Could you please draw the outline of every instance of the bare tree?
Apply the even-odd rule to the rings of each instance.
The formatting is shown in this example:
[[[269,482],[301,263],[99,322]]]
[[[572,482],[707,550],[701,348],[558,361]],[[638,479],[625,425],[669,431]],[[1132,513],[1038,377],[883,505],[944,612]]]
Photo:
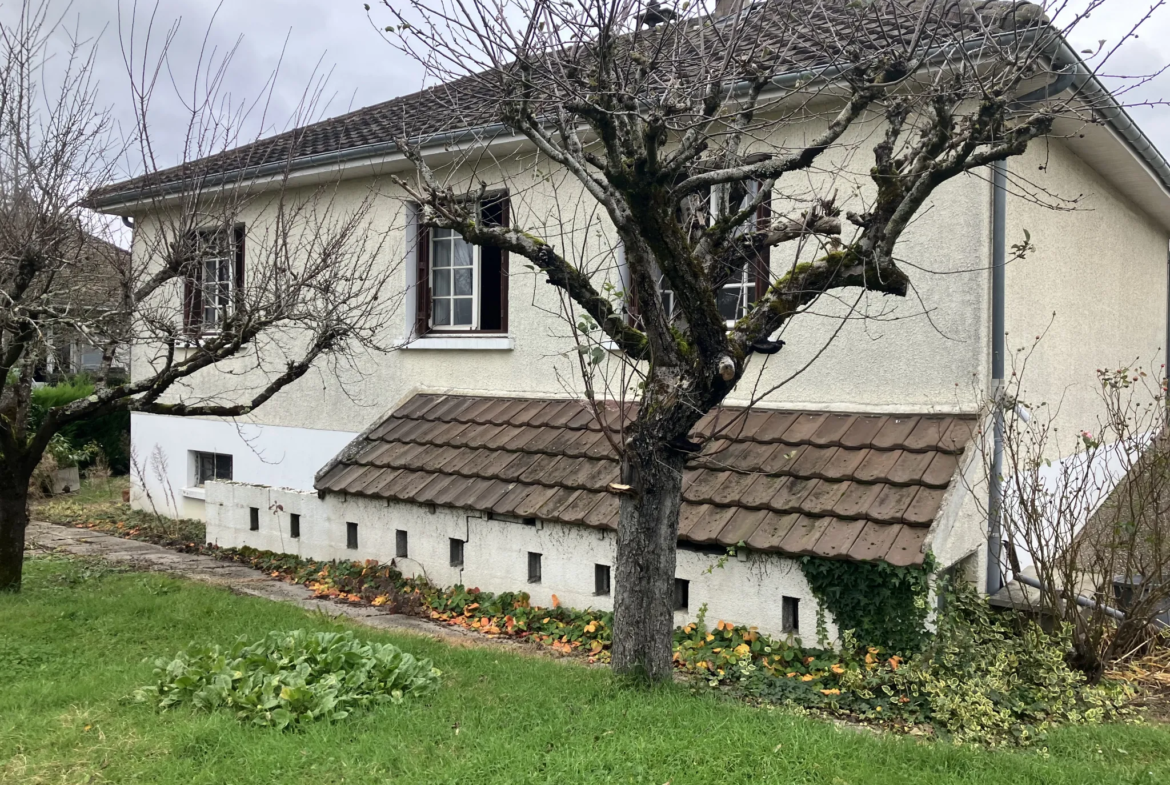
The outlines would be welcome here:
[[[1014,578],[1005,591],[1016,606],[1070,627],[1075,665],[1096,679],[1110,663],[1143,652],[1170,620],[1170,432],[1167,427],[1165,367],[1147,372],[1137,361],[1125,367],[1097,370],[1098,412],[1097,422],[1083,423],[1081,429],[1061,428],[1061,404],[1028,400],[1028,363],[1041,339],[1012,355],[1012,373],[999,398],[988,402],[988,422],[997,410],[1003,419],[1002,501],[997,511],[1004,545],[1000,569]],[[993,441],[988,433],[983,441],[984,488],[993,481],[996,463]],[[982,504],[984,494],[973,497]]]
[[[46,0],[24,0],[16,23],[0,30],[0,454],[0,590],[20,589],[29,479],[53,436],[70,423],[120,410],[187,416],[245,417],[320,362],[349,363],[357,352],[383,349],[378,336],[397,304],[388,284],[396,269],[378,256],[385,232],[370,219],[374,193],[339,196],[334,181],[298,187],[279,166],[287,135],[274,137],[262,152],[277,163],[267,188],[253,194],[242,182],[209,183],[198,160],[235,148],[248,113],[265,111],[264,97],[252,104],[233,101],[223,88],[232,54],[202,53],[193,90],[184,94],[188,132],[179,175],[183,188],[175,193],[151,187],[162,167],[149,133],[156,85],[174,80],[168,53],[177,28],[151,38],[154,19],[129,19],[121,41],[138,123],[124,138],[115,137],[109,115],[98,104],[93,79],[95,44],[84,42],[51,13]],[[35,373],[63,334],[80,335],[104,353],[93,396],[49,410],[37,428],[30,427],[29,410]],[[85,208],[113,192],[138,194],[134,257],[109,272],[119,284],[101,307],[94,307],[86,284],[97,261],[87,250],[104,225]],[[114,381],[108,371],[117,350],[133,343],[135,354],[132,378]],[[301,126],[318,107],[320,84],[307,91],[293,125]],[[117,178],[127,163],[141,175],[115,187],[90,190]]]
[[[419,60],[439,86],[429,96],[451,116],[446,128],[476,128],[483,143],[507,132],[521,136],[535,152],[493,156],[481,145],[452,163],[436,163],[410,142],[407,126],[399,143],[414,162],[418,177],[402,184],[428,226],[456,230],[471,243],[503,249],[528,261],[559,291],[572,336],[580,342],[586,394],[598,404],[606,392],[637,399],[618,438],[623,480],[610,489],[622,494],[616,572],[614,667],[658,679],[669,677],[675,552],[684,464],[702,445],[691,440],[693,427],[742,381],[752,356],[776,354],[785,324],[824,298],[851,299],[858,291],[902,297],[913,287],[895,252],[901,237],[940,185],[1023,152],[1031,140],[1050,134],[1058,116],[1090,120],[1093,107],[1081,90],[1086,74],[1059,56],[1061,42],[1086,15],[1065,10],[1066,3],[975,3],[923,0],[768,0],[709,4],[622,0],[412,0],[391,5],[387,39]],[[619,283],[605,276],[602,251],[589,256],[569,225],[503,226],[479,220],[474,205],[490,186],[522,191],[537,179],[551,180],[559,201],[576,191],[595,208],[563,204],[562,221],[596,220],[617,238],[626,267]],[[754,266],[766,280],[753,304],[727,288]],[[601,388],[597,369],[611,348],[624,367]],[[859,209],[842,212],[838,192],[854,192]],[[779,270],[772,262],[784,248],[790,259]]]

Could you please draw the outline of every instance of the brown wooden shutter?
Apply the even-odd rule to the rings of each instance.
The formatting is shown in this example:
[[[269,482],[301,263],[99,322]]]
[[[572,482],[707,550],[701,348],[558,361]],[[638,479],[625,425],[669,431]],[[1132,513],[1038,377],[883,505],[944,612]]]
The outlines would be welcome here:
[[[180,256],[179,267],[184,286],[183,301],[183,329],[188,338],[196,338],[202,333],[202,312],[203,308],[201,283],[202,267],[197,253],[198,245],[197,235],[193,232],[188,234],[177,252]]]
[[[506,335],[509,329],[509,252],[505,249],[501,249],[500,256],[500,299],[501,315],[500,319],[501,331]],[[500,212],[500,226],[510,229],[510,199],[507,195],[501,199]]]
[[[753,262],[755,283],[755,296],[753,301],[758,300],[764,296],[770,284],[770,247],[766,247],[759,250]],[[772,214],[771,207],[771,191],[769,191],[757,209],[756,226],[757,230],[765,230],[770,227]]]
[[[422,223],[423,208],[419,207],[416,240],[416,312],[415,337],[421,337],[429,331],[429,324],[431,309],[431,297],[429,281],[429,256],[431,236],[431,229]]]
[[[246,233],[244,224],[236,224],[233,228],[233,244],[235,255],[234,262],[234,298],[233,307],[239,311],[243,309],[244,303],[245,267],[245,244]]]

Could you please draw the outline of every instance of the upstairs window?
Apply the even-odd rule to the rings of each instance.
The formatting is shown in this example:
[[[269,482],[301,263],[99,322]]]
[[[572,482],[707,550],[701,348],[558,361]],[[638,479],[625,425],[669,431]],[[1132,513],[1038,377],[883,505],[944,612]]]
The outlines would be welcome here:
[[[416,283],[417,297],[416,335],[432,333],[506,333],[508,328],[508,253],[497,249],[472,245],[454,230],[420,226],[418,235]],[[495,195],[477,204],[479,220],[490,226],[509,226],[510,205],[506,195]]]
[[[230,227],[197,230],[192,237],[191,257],[184,283],[184,326],[187,333],[193,336],[212,334],[219,332],[240,302],[244,283],[245,249],[245,226],[240,224]]]
[[[204,486],[206,482],[217,480],[225,480],[229,481],[233,479],[233,457],[229,455],[201,452],[194,452],[195,486],[200,487]]]
[[[746,258],[737,274],[727,281],[716,295],[717,310],[729,326],[747,313],[750,308],[765,292],[769,284],[769,252],[765,249]],[[758,181],[748,181],[717,186],[712,188],[704,206],[704,212],[708,217],[728,214],[727,204],[731,204],[735,212],[744,209],[758,196],[760,185]],[[766,199],[757,209],[754,221],[750,218],[733,231],[733,237],[739,237],[751,231],[765,228],[770,224],[771,216],[770,200]],[[658,286],[664,309],[671,318],[676,318],[678,305],[674,293],[664,275],[660,274],[658,278]]]

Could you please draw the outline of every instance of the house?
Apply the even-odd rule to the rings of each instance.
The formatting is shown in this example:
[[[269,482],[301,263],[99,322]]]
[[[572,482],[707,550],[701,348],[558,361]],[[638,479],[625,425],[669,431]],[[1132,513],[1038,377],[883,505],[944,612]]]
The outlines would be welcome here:
[[[621,250],[606,222],[576,211],[566,225],[562,210],[581,196],[570,179],[532,177],[522,192],[505,186],[523,167],[527,142],[498,125],[489,101],[447,85],[388,101],[191,164],[104,189],[94,199],[103,211],[135,218],[134,254],[145,253],[162,197],[198,188],[208,195],[243,182],[259,194],[291,160],[282,184],[312,188],[333,177],[337,203],[377,194],[381,225],[391,227],[385,264],[400,264],[401,290],[411,293],[395,331],[405,345],[399,351],[301,380],[239,422],[134,414],[131,434],[138,454],[166,456],[152,499],[177,498],[169,513],[207,519],[209,539],[226,546],[247,545],[315,557],[390,560],[437,583],[531,592],[534,602],[611,607],[617,500],[608,487],[617,476],[611,436],[632,413],[625,401],[586,407],[573,344],[566,340],[554,290],[506,255],[478,250],[450,231],[427,231],[392,175],[412,170],[391,139],[403,128],[454,179],[470,180],[470,157],[482,163],[473,176],[486,182],[483,217],[577,244],[599,263],[595,275],[623,290]],[[819,609],[796,560],[804,556],[921,565],[929,552],[940,569],[965,569],[985,589],[989,548],[977,438],[984,404],[1003,378],[1004,355],[1044,333],[1031,358],[1034,398],[1063,401],[1059,420],[1072,429],[1094,417],[1093,368],[1161,354],[1167,332],[1170,165],[1115,103],[1098,125],[1064,125],[997,171],[957,178],[941,188],[904,237],[899,252],[914,272],[915,298],[872,304],[868,319],[846,319],[852,306],[833,299],[789,323],[778,359],[752,358],[753,389],[770,390],[751,410],[752,389],[740,389],[695,429],[707,446],[689,465],[685,484],[675,601],[680,622],[700,612],[778,633],[813,635]],[[1013,176],[1077,201],[1075,210],[1055,211],[1019,194]],[[265,240],[263,202],[244,206],[235,222],[252,249]],[[728,284],[731,311],[748,306],[753,281]],[[1026,234],[1035,248],[1022,260],[995,266]],[[825,121],[812,116],[785,133],[812,135]],[[875,119],[844,143],[866,149]],[[215,376],[195,377],[190,395],[215,388]],[[793,262],[774,251],[768,269],[779,275]],[[135,368],[150,367],[151,347],[135,347]],[[1082,89],[1104,93],[1087,75]]]

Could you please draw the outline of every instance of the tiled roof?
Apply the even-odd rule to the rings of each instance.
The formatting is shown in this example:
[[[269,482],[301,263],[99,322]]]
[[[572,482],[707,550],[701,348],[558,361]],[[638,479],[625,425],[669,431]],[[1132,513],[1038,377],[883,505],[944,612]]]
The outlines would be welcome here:
[[[708,440],[704,451],[689,462],[684,479],[679,539],[699,545],[730,546],[742,542],[756,550],[860,560],[882,560],[895,565],[921,564],[923,543],[972,433],[974,418],[924,415],[874,415],[725,408],[704,417],[692,435]],[[599,420],[583,401],[418,394],[353,443],[317,478],[317,490],[477,510],[497,514],[616,529],[620,497],[606,488],[618,480],[618,466],[611,440],[635,409],[610,403]]]
[[[398,136],[424,141],[437,134],[499,123],[499,101],[489,72],[470,76],[367,107],[177,166],[97,189],[90,196],[90,202],[100,208],[140,189],[180,183],[236,172],[254,172],[260,166],[292,167],[294,161],[312,162],[316,156],[357,152],[392,142]],[[830,65],[823,47],[793,39],[793,24],[808,25],[810,36],[877,52],[896,42],[903,43],[916,34],[924,0],[886,0],[873,6],[849,0],[776,0],[762,7],[750,9],[759,32],[758,45],[770,46],[781,60],[780,72]],[[927,42],[934,36],[951,41],[957,36],[975,37],[1012,28],[1019,4],[997,0],[967,0],[937,4],[932,0],[921,36]],[[717,46],[720,39],[708,36],[704,40]],[[748,38],[743,45],[755,47],[755,40]]]

